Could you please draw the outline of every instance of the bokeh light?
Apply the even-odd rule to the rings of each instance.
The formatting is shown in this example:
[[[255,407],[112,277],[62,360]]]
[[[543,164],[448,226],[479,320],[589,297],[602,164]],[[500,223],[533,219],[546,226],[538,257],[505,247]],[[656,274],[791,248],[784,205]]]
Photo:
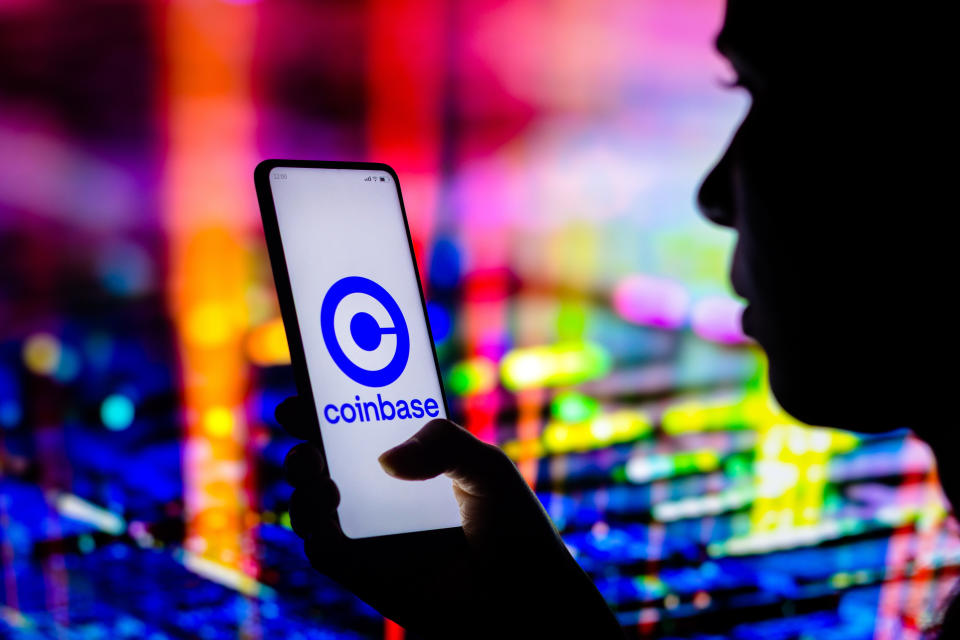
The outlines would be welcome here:
[[[105,399],[101,405],[100,412],[101,419],[103,423],[109,430],[116,431],[121,431],[130,427],[133,422],[135,415],[135,406],[132,400],[127,396],[120,394],[112,394]]]
[[[215,407],[210,409],[204,414],[202,422],[205,432],[209,435],[216,438],[224,438],[230,436],[235,428],[235,420],[231,411],[224,407]]]
[[[55,336],[45,333],[33,334],[24,342],[23,351],[23,359],[28,369],[34,373],[49,375],[54,373],[60,363],[61,351],[61,343]]]
[[[501,377],[505,386],[509,389],[516,390],[530,388],[573,385],[603,376],[610,370],[611,358],[608,352],[599,344],[583,342],[584,343],[564,343],[516,349],[506,354],[501,364]]]

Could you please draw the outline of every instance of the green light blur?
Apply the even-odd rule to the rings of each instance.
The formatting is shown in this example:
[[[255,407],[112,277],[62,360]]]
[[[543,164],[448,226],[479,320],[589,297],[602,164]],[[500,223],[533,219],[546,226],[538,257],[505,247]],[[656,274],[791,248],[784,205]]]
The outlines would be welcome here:
[[[492,390],[496,384],[496,372],[494,364],[486,358],[472,358],[457,363],[451,368],[447,377],[447,385],[451,392],[459,396],[474,395]]]
[[[733,455],[725,462],[725,472],[733,478],[746,476],[752,473],[752,462],[749,457],[742,455]]]
[[[557,334],[560,340],[582,340],[585,334],[586,327],[588,316],[588,310],[585,304],[577,302],[565,302],[560,305],[557,316]]]
[[[564,392],[557,395],[554,399],[551,406],[551,414],[557,420],[569,423],[583,422],[595,416],[599,411],[599,403],[594,398],[575,392]]]

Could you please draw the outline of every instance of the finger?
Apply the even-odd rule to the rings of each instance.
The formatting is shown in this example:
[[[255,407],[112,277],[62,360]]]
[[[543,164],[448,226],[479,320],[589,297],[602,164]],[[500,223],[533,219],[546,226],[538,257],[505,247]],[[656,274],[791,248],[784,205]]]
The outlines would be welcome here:
[[[351,586],[345,582],[356,572],[349,570],[353,563],[350,542],[343,534],[335,518],[327,517],[317,522],[315,527],[304,539],[304,552],[313,567],[318,571],[336,580],[348,588]]]
[[[436,532],[424,532],[424,535],[399,541],[387,539],[347,539],[334,526],[320,528],[305,540],[304,549],[314,568],[335,580],[382,613],[396,617],[409,616],[409,608],[419,595],[433,593],[439,584],[456,585],[456,589],[448,590],[448,595],[474,603],[480,595],[473,590],[472,580],[463,580],[471,571],[468,558],[469,549],[464,537],[429,535]],[[420,605],[427,605],[435,618],[444,615],[445,606],[439,601],[429,602],[423,601]],[[397,600],[397,593],[408,594],[401,600],[407,603],[400,606]]]
[[[290,396],[283,401],[275,408],[275,417],[277,421],[291,436],[303,440],[315,440],[317,436],[317,430],[313,413],[304,401],[298,396]]]
[[[367,540],[351,540],[344,535],[335,519],[329,518],[319,524],[304,540],[304,551],[313,568],[336,581],[372,606],[380,610],[383,593],[410,587],[410,581],[403,585],[394,585],[398,573],[396,563],[407,561],[402,551],[390,544],[380,540],[372,544]],[[426,564],[420,564],[421,573]],[[401,575],[410,575],[409,571]]]
[[[335,518],[334,514],[338,504],[340,496],[335,484],[327,478],[316,486],[308,489],[301,488],[296,490],[291,497],[290,508],[290,524],[295,534],[304,539],[316,531],[320,527],[327,526],[327,522]]]
[[[303,487],[312,486],[326,477],[325,470],[325,462],[319,449],[313,443],[305,442],[297,445],[290,449],[283,462],[283,472],[286,482],[294,487]]]
[[[379,458],[381,465],[390,475],[407,480],[421,480],[431,478],[444,473],[457,480],[462,487],[475,494],[481,495],[515,483],[519,476],[516,468],[501,450],[480,440],[461,427],[446,419],[435,419],[426,424],[422,429],[404,443],[385,452]]]

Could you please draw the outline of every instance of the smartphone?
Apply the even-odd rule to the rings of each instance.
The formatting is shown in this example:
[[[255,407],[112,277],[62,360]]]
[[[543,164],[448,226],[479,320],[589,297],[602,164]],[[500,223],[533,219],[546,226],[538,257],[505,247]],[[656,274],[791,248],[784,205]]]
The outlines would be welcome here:
[[[442,475],[426,481],[403,481],[387,475],[378,462],[378,455],[410,437],[432,418],[447,417],[447,406],[396,172],[388,165],[376,163],[265,160],[255,168],[255,181],[268,248],[299,394],[315,408],[320,440],[329,473],[342,495],[337,514],[342,531],[348,538],[365,538],[460,527],[460,518],[450,479]]]

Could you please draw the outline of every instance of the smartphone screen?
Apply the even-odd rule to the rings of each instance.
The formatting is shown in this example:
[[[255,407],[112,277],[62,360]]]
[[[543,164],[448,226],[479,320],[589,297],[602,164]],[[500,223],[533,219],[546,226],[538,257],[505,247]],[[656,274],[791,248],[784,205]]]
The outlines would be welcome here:
[[[432,418],[446,417],[445,404],[397,183],[392,172],[380,169],[292,167],[275,166],[269,170],[269,182],[296,318],[329,472],[340,491],[339,522],[346,537],[361,538],[460,526],[460,517],[449,477],[442,476],[424,481],[403,481],[387,475],[378,462],[378,455],[410,437]]]

